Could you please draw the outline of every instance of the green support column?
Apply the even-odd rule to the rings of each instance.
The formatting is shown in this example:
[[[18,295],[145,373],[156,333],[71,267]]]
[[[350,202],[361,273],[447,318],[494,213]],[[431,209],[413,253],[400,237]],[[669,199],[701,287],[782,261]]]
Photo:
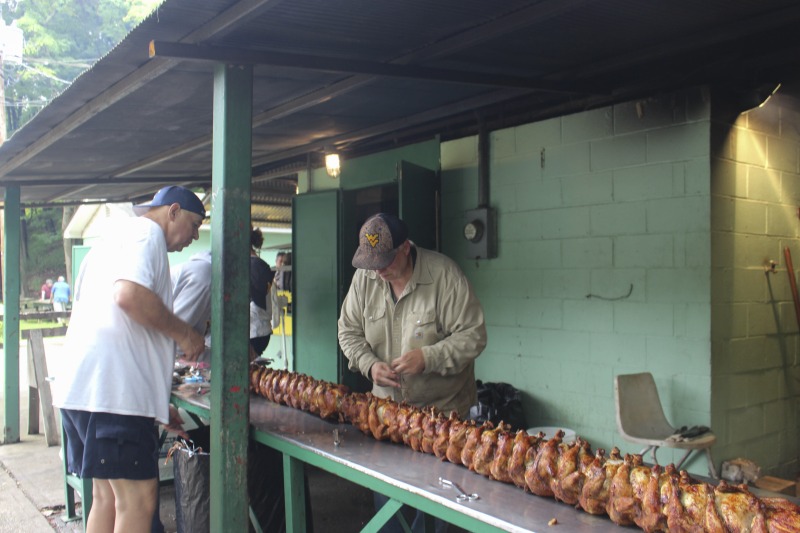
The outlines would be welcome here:
[[[304,467],[302,462],[284,453],[283,460],[284,484],[284,489],[286,516],[286,533],[303,533],[307,530],[305,502]]]
[[[249,416],[248,350],[249,346],[249,275],[251,176],[252,67],[216,65],[214,77],[212,195],[212,292],[211,447],[211,531],[239,532],[247,533],[248,527],[247,465]]]
[[[3,250],[3,286],[4,314],[3,318],[4,368],[3,380],[4,384],[3,444],[15,443],[20,441],[19,327],[20,272],[19,268],[20,254],[20,187],[8,184],[5,189]]]

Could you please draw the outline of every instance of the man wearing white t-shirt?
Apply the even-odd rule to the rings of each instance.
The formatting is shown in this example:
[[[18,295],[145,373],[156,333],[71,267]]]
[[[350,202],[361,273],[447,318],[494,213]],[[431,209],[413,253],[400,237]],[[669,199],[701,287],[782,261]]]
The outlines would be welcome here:
[[[173,301],[173,312],[180,318],[188,323],[199,333],[205,336],[205,350],[194,363],[210,366],[211,360],[209,324],[211,316],[211,298],[212,256],[210,251],[204,251],[195,254],[187,261],[171,268],[171,274]],[[183,359],[183,353],[178,346],[177,355],[179,359]]]
[[[90,250],[81,265],[74,289],[72,314],[64,348],[70,360],[64,375],[56,376],[54,391],[55,405],[61,408],[63,425],[68,438],[65,460],[68,470],[84,478],[93,478],[93,502],[87,525],[88,532],[149,532],[156,505],[158,485],[158,437],[156,423],[162,423],[169,429],[180,430],[180,417],[168,406],[176,342],[187,360],[194,361],[204,350],[204,337],[172,313],[172,291],[167,253],[180,250],[198,238],[198,230],[205,216],[205,208],[196,195],[183,187],[171,186],[160,189],[151,202],[134,207],[139,217],[125,220]]]

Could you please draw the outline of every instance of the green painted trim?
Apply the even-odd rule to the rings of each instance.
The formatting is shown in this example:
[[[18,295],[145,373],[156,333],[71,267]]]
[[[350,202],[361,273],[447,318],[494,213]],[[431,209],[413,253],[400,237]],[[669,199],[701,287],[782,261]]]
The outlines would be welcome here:
[[[326,471],[352,482],[387,496],[392,500],[405,504],[448,522],[470,531],[491,532],[499,532],[504,530],[458,512],[419,495],[404,490],[363,472],[326,458],[316,453],[299,447],[275,436],[255,429],[251,429],[251,438],[298,460]],[[303,487],[299,492],[292,488],[291,494],[302,494]],[[298,483],[302,486],[302,475]]]
[[[376,533],[394,516],[400,511],[403,506],[402,502],[394,499],[389,499],[365,526],[362,530],[362,533]],[[404,517],[400,513],[398,517],[401,525],[405,533],[412,533]]]
[[[2,443],[7,444],[20,442],[20,385],[19,378],[20,306],[19,302],[20,294],[20,231],[21,227],[20,190],[19,185],[7,185],[5,189],[4,222],[4,237],[2,245],[3,261],[3,298],[4,302],[3,331],[4,355],[4,404],[2,424],[3,430]]]
[[[286,528],[287,532],[306,532],[306,527],[305,519],[306,515],[305,500],[304,468],[302,462],[284,453],[283,458],[284,480],[284,491],[286,506]]]
[[[190,414],[190,416],[195,415],[210,421],[211,412],[210,408],[201,407],[187,401],[177,395],[173,394],[170,401],[175,406],[184,410]]]

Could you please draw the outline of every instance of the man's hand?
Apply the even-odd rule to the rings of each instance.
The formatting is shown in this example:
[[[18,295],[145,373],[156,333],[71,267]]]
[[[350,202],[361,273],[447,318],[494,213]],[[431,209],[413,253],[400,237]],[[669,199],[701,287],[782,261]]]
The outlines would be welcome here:
[[[186,440],[190,440],[190,436],[188,434],[183,428],[183,424],[184,422],[177,409],[177,408],[170,404],[169,409],[169,423],[163,427],[168,431],[176,433],[181,437]]]
[[[184,353],[184,359],[195,362],[205,349],[203,336],[197,332],[168,309],[158,295],[151,290],[134,282],[126,280],[117,280],[114,285],[114,299],[117,304],[131,319],[145,327],[154,329],[166,335],[175,341]]]
[[[193,362],[197,360],[199,356],[203,354],[205,350],[205,341],[204,336],[199,333],[187,324],[186,327],[187,332],[181,339],[178,344],[183,354],[182,359],[191,362]]]
[[[410,375],[421,374],[425,369],[425,362],[422,349],[417,348],[404,354],[400,357],[391,362],[391,369],[398,374],[403,374]]]
[[[384,362],[377,362],[372,365],[370,372],[372,381],[379,386],[388,386],[398,388],[400,388],[400,377],[398,373],[393,370],[389,365]]]

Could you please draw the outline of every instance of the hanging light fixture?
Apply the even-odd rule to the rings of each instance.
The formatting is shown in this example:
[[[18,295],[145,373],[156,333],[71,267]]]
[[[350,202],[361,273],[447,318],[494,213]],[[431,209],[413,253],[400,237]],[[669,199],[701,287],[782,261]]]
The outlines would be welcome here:
[[[338,153],[334,152],[327,152],[325,156],[325,162],[326,170],[329,176],[334,179],[338,178],[341,172],[340,159]]]

